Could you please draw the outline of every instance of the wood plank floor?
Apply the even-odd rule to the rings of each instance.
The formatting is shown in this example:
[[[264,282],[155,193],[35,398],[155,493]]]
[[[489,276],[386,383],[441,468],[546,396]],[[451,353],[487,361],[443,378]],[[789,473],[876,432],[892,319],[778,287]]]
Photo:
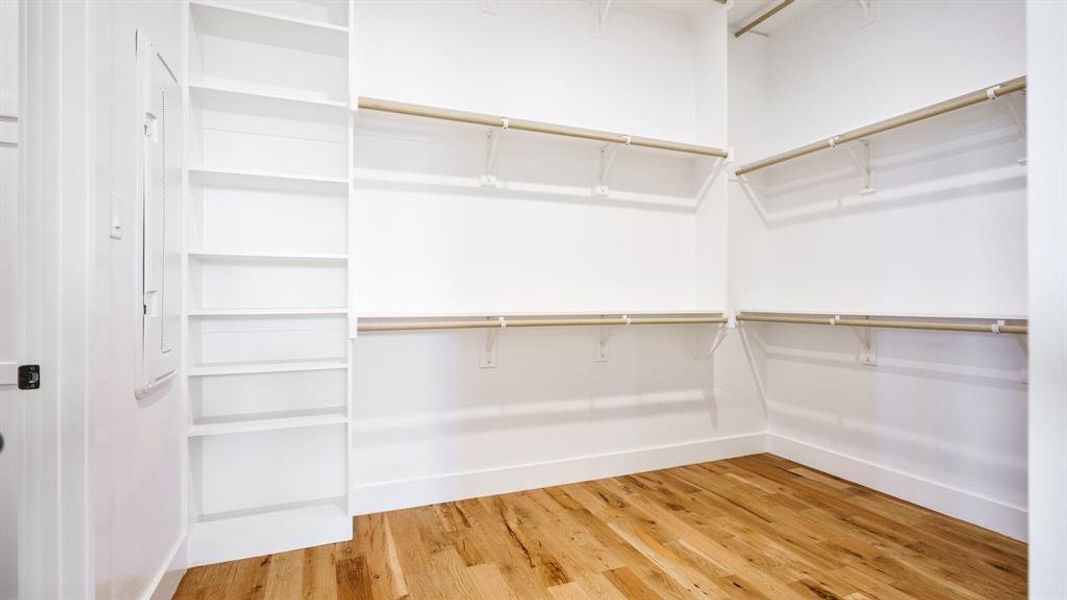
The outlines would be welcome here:
[[[354,541],[191,569],[181,583],[175,598],[320,598],[333,600],[390,598],[621,599],[692,598],[843,599],[852,600],[918,598],[926,600],[1026,598],[1026,548],[1025,544],[771,455],[759,455],[609,479],[357,517]]]

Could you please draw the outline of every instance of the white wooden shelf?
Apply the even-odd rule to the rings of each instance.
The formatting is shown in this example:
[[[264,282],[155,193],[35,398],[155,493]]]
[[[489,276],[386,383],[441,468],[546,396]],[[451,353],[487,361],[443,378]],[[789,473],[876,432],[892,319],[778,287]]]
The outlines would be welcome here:
[[[188,373],[190,377],[248,374],[273,373],[305,371],[336,370],[348,369],[348,363],[343,360],[323,360],[321,361],[294,361],[255,363],[233,363],[210,365],[198,365],[189,368]]]
[[[228,37],[250,38],[259,43],[275,46],[296,48],[315,53],[344,57],[348,50],[348,28],[324,22],[292,17],[278,13],[251,9],[239,6],[205,0],[190,0],[191,15],[196,29]]]
[[[210,423],[193,424],[188,431],[188,437],[197,437],[265,431],[346,424],[348,420],[347,416],[339,411],[328,413],[270,417],[254,419],[234,420]]]
[[[523,317],[584,317],[628,315],[632,317],[655,316],[700,316],[712,314],[722,314],[726,311],[722,308],[697,309],[693,308],[642,308],[602,310],[510,310],[497,307],[488,309],[417,311],[362,310],[358,312],[358,319],[403,319],[424,318],[428,319],[443,318],[482,317],[486,316]]]
[[[207,168],[203,167],[190,167],[188,171],[191,184],[205,184],[226,187],[254,187],[272,184],[278,182],[325,186],[333,188],[339,193],[344,193],[348,190],[349,181],[348,177],[333,177],[257,171],[245,171]]]
[[[337,25],[323,21],[293,17],[275,12],[250,9],[245,7],[232,4],[207,0],[190,0],[190,6],[211,10],[224,11],[236,15],[243,15],[251,19],[267,19],[304,27],[310,27],[347,34],[349,30],[346,26]]]
[[[347,261],[348,254],[322,253],[269,253],[247,252],[210,252],[196,251],[187,253],[190,258],[204,260],[240,260],[289,261]]]
[[[324,98],[318,95],[304,94],[294,91],[281,92],[271,87],[238,81],[204,78],[190,84],[189,88],[194,105],[199,97],[213,97],[223,98],[238,103],[248,100],[273,101],[335,109],[347,109],[347,102]]]
[[[340,308],[231,308],[209,309],[198,309],[190,310],[187,314],[191,317],[231,317],[254,316],[304,316],[327,315],[348,315],[348,308],[338,307]]]
[[[271,508],[242,515],[223,518],[202,518],[191,525],[189,533],[189,567],[274,553],[349,540],[352,534],[352,518],[343,507],[346,498],[337,497],[295,507]]]
[[[352,5],[344,0],[266,2],[258,0],[189,0],[187,53],[190,106],[188,179],[195,205],[186,239],[186,283],[194,291],[184,314],[189,353],[191,423],[188,434],[191,521],[186,545],[188,567],[350,540],[352,533],[348,481],[350,387],[342,385],[351,361],[351,348],[338,346],[342,320],[350,313],[346,303],[348,253],[330,251],[348,248],[342,224],[351,189],[351,120],[348,83]],[[286,385],[275,389],[272,377],[304,384],[308,394],[330,394],[329,398],[294,398]],[[233,351],[260,343],[264,350]],[[236,376],[232,381],[195,378]],[[246,210],[256,218],[237,222]],[[203,357],[232,362],[200,362]]]

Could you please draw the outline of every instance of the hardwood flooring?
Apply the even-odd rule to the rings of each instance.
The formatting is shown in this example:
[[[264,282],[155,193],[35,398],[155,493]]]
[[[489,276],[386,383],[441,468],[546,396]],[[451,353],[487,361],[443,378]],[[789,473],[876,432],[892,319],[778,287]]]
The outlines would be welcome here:
[[[332,600],[393,598],[612,599],[700,598],[831,599],[860,600],[915,598],[927,600],[1026,598],[1026,544],[771,455],[758,455],[622,477],[356,517],[354,541],[190,569],[181,583],[175,598],[320,598]]]

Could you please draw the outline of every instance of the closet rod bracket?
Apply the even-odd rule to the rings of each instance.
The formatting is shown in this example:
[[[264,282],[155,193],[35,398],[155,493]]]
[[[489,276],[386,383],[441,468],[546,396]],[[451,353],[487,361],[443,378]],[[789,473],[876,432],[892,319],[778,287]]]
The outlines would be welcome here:
[[[861,29],[866,27],[871,24],[876,20],[874,12],[873,0],[856,0],[856,3],[863,13],[863,20],[860,26]]]
[[[608,362],[608,357],[607,348],[609,339],[611,335],[611,331],[610,327],[604,326],[596,326],[596,344],[594,360],[596,362]],[[629,320],[626,316],[622,318]]]
[[[1024,385],[1029,385],[1028,369],[1029,359],[1028,344],[1028,336],[1024,335],[1016,335],[1013,336],[1018,344],[1020,349],[1027,360],[1024,360],[1023,365],[1020,370],[1020,383]]]
[[[858,364],[868,366],[874,366],[877,364],[876,355],[876,333],[874,329],[869,327],[851,327],[852,331],[857,338],[861,346],[857,359]],[[841,319],[840,315],[835,315],[833,324],[836,324]],[[864,316],[864,321],[870,317]]]
[[[598,10],[597,31],[598,37],[602,37],[606,28],[607,19],[614,0],[601,0],[601,2]]]
[[[1010,95],[1001,96],[997,96],[995,90],[1002,86],[995,86],[987,90],[987,94],[991,94],[993,100],[997,101],[996,104],[1002,104],[1006,109],[1015,124],[1021,139],[1025,142],[1027,132],[1027,128],[1025,115],[1018,108]],[[1027,164],[1027,157],[1023,156],[1018,159],[1018,162],[1021,166]]]
[[[732,311],[724,311],[722,315],[726,318],[726,322],[719,325],[715,328],[715,333],[711,340],[708,348],[703,357],[704,360],[712,359],[716,351],[729,334],[731,330],[737,329],[737,324],[736,313]]]
[[[876,188],[873,185],[872,170],[871,147],[871,141],[866,139],[859,140],[862,150],[858,153],[850,146],[841,146],[847,153],[863,176],[863,186],[859,192],[860,195],[869,195],[877,192]]]
[[[696,205],[698,208],[708,193],[709,193],[718,177],[728,164],[734,163],[734,150],[731,146],[727,151],[727,155],[717,159],[714,165],[697,192]]]
[[[717,326],[708,348],[703,357],[704,360],[708,360],[712,358],[717,350],[728,335],[731,329],[727,324],[722,324]]]
[[[615,162],[616,157],[620,148],[618,144],[613,143],[602,146],[600,150],[600,166],[598,179],[598,183],[594,190],[595,195],[602,196],[608,196],[610,192],[609,186],[607,185],[608,177]],[[622,142],[627,147],[631,146],[632,138],[628,135],[624,135]]]
[[[737,181],[743,192],[757,214],[763,223],[767,224],[769,220],[763,205],[763,201],[755,188],[749,180],[747,174],[736,175]]]
[[[483,174],[481,178],[481,185],[488,187],[499,187],[499,183],[496,175],[496,163],[499,140],[501,135],[510,128],[509,119],[505,117],[501,119],[501,125],[499,129],[490,129],[487,134],[487,148],[485,165]]]
[[[497,341],[499,332],[507,327],[507,323],[504,317],[498,317],[499,327],[487,328],[486,333],[485,344],[482,350],[480,365],[482,369],[496,368],[497,364]]]

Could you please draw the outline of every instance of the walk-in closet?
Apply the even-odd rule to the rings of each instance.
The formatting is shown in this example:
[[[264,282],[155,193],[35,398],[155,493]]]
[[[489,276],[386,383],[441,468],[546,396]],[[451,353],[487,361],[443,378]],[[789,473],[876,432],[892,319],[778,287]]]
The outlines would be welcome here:
[[[1056,0],[80,0],[0,0],[0,557],[0,598],[547,599],[759,598],[837,600],[1067,598],[1067,170],[1067,3]]]

